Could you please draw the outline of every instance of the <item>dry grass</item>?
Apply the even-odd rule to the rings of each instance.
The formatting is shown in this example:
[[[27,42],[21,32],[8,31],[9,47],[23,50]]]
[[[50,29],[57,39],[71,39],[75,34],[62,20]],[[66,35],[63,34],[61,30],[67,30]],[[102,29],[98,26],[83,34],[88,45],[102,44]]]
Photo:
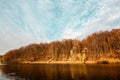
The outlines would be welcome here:
[[[95,63],[98,63],[106,64],[111,63],[120,63],[120,59],[110,58],[102,58]]]
[[[39,61],[29,62],[26,61],[22,63],[36,64],[84,64],[82,62],[78,61],[50,61],[52,62],[46,61]],[[89,60],[84,63],[87,64],[97,64],[95,63],[99,64],[103,64],[114,63],[120,63],[120,60],[119,59],[109,58],[103,58],[96,61],[92,60],[91,61]]]

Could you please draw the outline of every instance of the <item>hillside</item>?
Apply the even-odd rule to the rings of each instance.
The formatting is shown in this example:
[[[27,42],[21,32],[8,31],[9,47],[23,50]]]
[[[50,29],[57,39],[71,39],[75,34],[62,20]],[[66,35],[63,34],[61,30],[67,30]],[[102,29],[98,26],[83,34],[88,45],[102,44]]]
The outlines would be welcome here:
[[[79,40],[73,40],[71,39],[59,41],[54,41],[50,43],[49,43],[31,44],[27,46],[19,48],[20,49],[11,50],[9,51],[3,56],[2,61],[4,63],[15,63],[32,62],[38,62],[36,61],[44,62],[61,61],[68,61],[72,62],[77,61],[82,61],[79,59],[84,58],[83,60],[87,61],[92,60],[98,60],[102,58],[109,58],[120,59],[120,29],[114,29],[110,31],[105,31],[93,33],[93,34],[89,36],[85,39],[81,41]],[[84,54],[86,55],[82,56],[80,56]]]

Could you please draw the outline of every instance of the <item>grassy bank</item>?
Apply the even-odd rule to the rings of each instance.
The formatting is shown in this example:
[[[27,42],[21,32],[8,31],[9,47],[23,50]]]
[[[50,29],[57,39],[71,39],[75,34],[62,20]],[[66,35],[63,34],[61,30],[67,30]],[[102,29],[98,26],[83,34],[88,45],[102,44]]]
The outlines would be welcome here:
[[[85,65],[86,64],[107,64],[116,63],[120,63],[120,59],[108,58],[102,58],[98,60],[89,60],[85,61]],[[83,63],[79,61],[50,61],[52,62],[44,61],[36,61],[32,62],[24,61],[26,62],[21,62],[23,63],[36,64],[84,64],[84,63]]]

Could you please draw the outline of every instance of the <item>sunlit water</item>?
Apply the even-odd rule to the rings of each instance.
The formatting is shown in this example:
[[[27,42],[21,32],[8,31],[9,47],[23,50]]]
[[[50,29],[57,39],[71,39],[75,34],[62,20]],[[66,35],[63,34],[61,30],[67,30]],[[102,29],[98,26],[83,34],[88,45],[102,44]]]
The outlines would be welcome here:
[[[70,64],[72,65],[68,64],[33,64],[35,65],[31,64],[13,64],[15,65],[11,64],[13,65],[0,65],[0,80],[120,80],[120,64],[88,64],[90,65],[83,64],[79,65],[81,64]]]

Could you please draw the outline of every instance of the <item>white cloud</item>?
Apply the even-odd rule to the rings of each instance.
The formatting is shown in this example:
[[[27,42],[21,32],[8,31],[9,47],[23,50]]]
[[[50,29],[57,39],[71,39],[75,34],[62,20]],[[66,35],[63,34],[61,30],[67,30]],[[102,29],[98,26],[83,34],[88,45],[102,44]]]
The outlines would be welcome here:
[[[64,38],[68,38],[68,37],[72,38],[76,38],[80,37],[78,38],[83,39],[89,35],[95,32],[103,30],[103,31],[108,30],[110,30],[116,28],[120,28],[120,22],[119,24],[120,20],[120,5],[117,3],[120,3],[120,1],[118,0],[107,0],[105,1],[101,3],[100,2],[101,7],[94,16],[95,17],[90,18],[87,22],[83,23],[82,24],[84,25],[76,30],[74,27],[70,27],[73,26],[76,24],[77,26],[77,21],[74,22],[74,21],[70,23],[74,23],[72,24],[71,24],[67,25],[70,26],[65,29],[63,35],[62,33],[63,37]]]
[[[9,50],[19,48],[19,47],[27,45],[33,43],[37,43],[44,42],[48,41],[48,39],[45,34],[45,29],[46,31],[45,25],[42,25],[40,22],[34,15],[35,12],[32,11],[30,7],[31,7],[33,6],[27,3],[29,2],[23,1],[22,3],[20,2],[18,3],[17,1],[12,4],[9,4],[9,6],[5,6],[5,8],[4,9],[0,8],[1,12],[0,10],[1,17],[0,22],[0,35],[1,33],[0,40],[0,54],[3,54]],[[5,5],[1,5],[2,7]],[[6,4],[8,5],[7,2]]]
[[[42,0],[35,1],[19,0],[20,1],[8,2],[4,1],[0,2],[0,35],[1,33],[0,40],[0,49],[1,54],[9,50],[21,47],[22,46],[27,45],[31,43],[47,42],[58,39],[72,38],[73,39],[78,38],[83,39],[90,34],[97,31],[104,30],[110,30],[114,28],[120,28],[120,4],[120,0],[89,0],[85,1],[77,0],[65,0],[63,1],[61,0],[57,2],[50,0],[46,0],[42,1]]]

